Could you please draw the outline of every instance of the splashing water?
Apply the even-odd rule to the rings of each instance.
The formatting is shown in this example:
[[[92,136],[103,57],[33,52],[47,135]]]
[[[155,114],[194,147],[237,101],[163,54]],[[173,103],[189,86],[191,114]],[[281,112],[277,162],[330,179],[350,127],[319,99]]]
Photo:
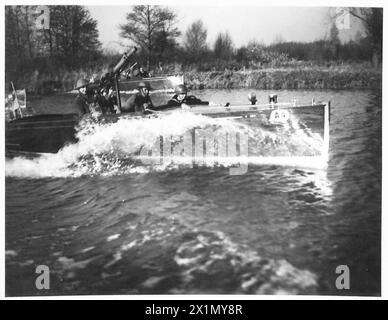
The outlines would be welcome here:
[[[289,165],[294,166],[305,162],[305,156],[319,159],[319,151],[322,145],[322,138],[317,134],[313,134],[306,129],[302,129],[297,119],[291,117],[286,125],[273,128],[265,124],[256,122],[247,125],[236,120],[221,118],[213,118],[187,113],[176,112],[165,116],[156,118],[135,118],[128,116],[121,117],[115,122],[102,121],[98,122],[92,118],[83,121],[77,129],[78,143],[64,146],[57,154],[44,154],[38,158],[32,159],[21,157],[6,160],[6,176],[39,178],[46,177],[73,177],[96,174],[107,175],[149,172],[151,170],[161,170],[176,169],[181,165],[193,165],[193,157],[184,157],[180,154],[174,153],[160,161],[160,154],[156,156],[157,162],[145,161],[139,154],[144,154],[144,150],[152,150],[161,137],[168,140],[173,146],[180,143],[185,135],[196,130],[205,130],[214,139],[215,149],[222,139],[227,136],[231,137],[239,135],[241,141],[234,140],[236,150],[240,148],[240,155],[234,154],[225,157],[204,155],[200,157],[196,156],[196,161],[202,165],[211,166],[220,165],[229,167],[239,163],[268,164]],[[151,156],[146,160],[152,160]]]

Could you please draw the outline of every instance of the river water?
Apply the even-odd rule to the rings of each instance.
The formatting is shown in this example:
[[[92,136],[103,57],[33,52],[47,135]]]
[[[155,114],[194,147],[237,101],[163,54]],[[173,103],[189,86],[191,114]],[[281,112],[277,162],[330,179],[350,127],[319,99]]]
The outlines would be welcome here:
[[[172,164],[157,166],[136,164],[131,157],[135,149],[160,132],[175,134],[197,127],[223,128],[232,125],[223,119],[218,123],[208,123],[201,117],[168,119],[169,123],[140,121],[133,123],[122,123],[112,127],[94,126],[83,131],[83,137],[78,144],[66,147],[57,154],[37,159],[16,158],[6,160],[6,295],[139,294],[283,294],[380,295],[381,177],[381,92],[367,91],[293,91],[279,90],[279,102],[295,99],[310,103],[311,99],[332,101],[329,162],[327,167],[312,169],[308,162],[294,166],[250,163],[245,174],[230,175],[228,163],[221,165],[210,163],[199,165]],[[245,103],[249,90],[201,90],[193,93],[199,97],[216,102]],[[68,95],[34,101],[34,108],[41,112],[70,112],[69,104],[74,97]],[[37,290],[35,285],[37,265],[46,265],[50,270],[50,290]],[[339,290],[336,286],[336,267],[347,265],[350,273],[350,290]],[[267,101],[268,91],[257,92],[259,103]],[[270,153],[273,142],[264,148]]]

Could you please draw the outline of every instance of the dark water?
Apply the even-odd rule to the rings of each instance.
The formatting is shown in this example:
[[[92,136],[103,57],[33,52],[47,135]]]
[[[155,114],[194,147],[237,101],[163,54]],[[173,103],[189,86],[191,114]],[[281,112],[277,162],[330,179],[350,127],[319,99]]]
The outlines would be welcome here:
[[[174,129],[140,123],[127,137],[120,128],[99,130],[91,139],[86,132],[83,143],[42,160],[15,159],[6,161],[6,295],[195,293],[210,294],[299,294],[380,295],[381,153],[381,93],[370,91],[278,91],[279,101],[289,101],[293,98],[309,102],[311,98],[332,101],[330,155],[328,167],[324,169],[308,169],[308,164],[295,167],[250,164],[246,174],[231,176],[227,167],[212,165],[197,166],[173,165],[159,167],[137,166],[127,158],[138,145],[133,140],[145,142],[148,132]],[[218,102],[242,103],[249,91],[209,91],[195,92],[198,96]],[[36,265],[47,265],[51,270],[50,291],[35,290]],[[350,270],[350,290],[338,290],[335,285],[337,265],[347,265]],[[198,126],[196,122],[186,124],[182,118],[171,127]],[[269,92],[258,92],[259,101],[266,101]],[[66,103],[59,100],[54,107],[63,110]]]

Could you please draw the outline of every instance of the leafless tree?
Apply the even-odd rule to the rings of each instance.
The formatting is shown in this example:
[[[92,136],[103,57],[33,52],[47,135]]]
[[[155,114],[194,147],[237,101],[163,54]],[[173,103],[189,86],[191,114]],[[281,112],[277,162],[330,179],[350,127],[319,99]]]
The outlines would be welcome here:
[[[133,7],[131,12],[127,13],[126,22],[120,26],[121,31],[119,36],[130,40],[140,47],[147,55],[147,64],[149,69],[151,61],[154,57],[161,56],[168,45],[174,39],[180,35],[179,31],[175,26],[177,17],[174,11],[164,7],[147,5],[138,5]]]
[[[185,48],[188,54],[195,63],[200,59],[202,54],[207,50],[207,46],[206,42],[207,36],[207,30],[203,24],[202,20],[197,20],[190,25],[185,34],[184,43]]]
[[[214,46],[214,53],[216,58],[228,61],[232,58],[233,54],[233,43],[231,38],[228,32],[224,32],[226,33],[219,33],[216,39]]]

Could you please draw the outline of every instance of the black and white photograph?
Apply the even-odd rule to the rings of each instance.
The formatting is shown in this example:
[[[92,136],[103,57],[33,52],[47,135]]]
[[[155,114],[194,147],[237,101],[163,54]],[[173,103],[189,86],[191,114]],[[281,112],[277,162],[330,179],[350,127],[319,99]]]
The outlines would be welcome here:
[[[229,297],[271,296],[302,297],[382,297],[382,194],[383,6],[327,6],[241,2],[147,2],[133,0],[124,2],[62,4],[58,2],[4,4],[3,43],[4,142],[4,271],[5,297],[157,296],[186,297],[207,295]],[[205,312],[223,315],[225,310],[215,308]]]

